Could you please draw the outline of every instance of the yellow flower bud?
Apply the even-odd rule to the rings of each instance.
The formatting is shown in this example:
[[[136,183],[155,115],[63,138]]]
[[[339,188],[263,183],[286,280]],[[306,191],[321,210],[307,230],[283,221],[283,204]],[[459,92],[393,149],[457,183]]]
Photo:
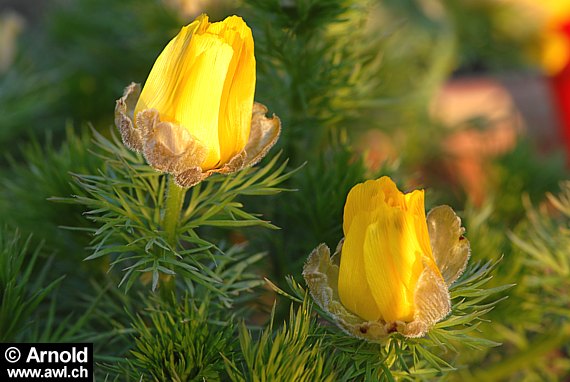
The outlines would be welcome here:
[[[341,301],[348,310],[367,320],[404,321],[408,322],[413,320],[415,287],[424,268],[429,265],[440,278],[441,275],[434,262],[430,245],[424,207],[424,190],[418,190],[405,195],[399,191],[393,181],[388,176],[374,181],[369,181],[355,186],[348,195],[345,206],[343,227],[345,236],[340,266],[339,281],[339,293]]]
[[[340,242],[336,252],[331,259],[329,249],[323,244],[313,251],[304,268],[303,274],[313,298],[324,310],[328,311],[339,326],[350,334],[372,341],[383,340],[390,332],[398,332],[409,337],[422,336],[433,324],[442,319],[449,313],[451,305],[448,288],[463,272],[469,256],[469,243],[463,236],[464,230],[452,209],[447,206],[436,207],[425,217],[423,189],[406,194],[401,193],[390,178],[383,177],[377,180],[358,184],[349,192],[345,206],[343,227],[345,238]]]
[[[117,103],[116,114],[116,123],[127,146],[144,154],[149,164],[159,170],[171,173],[180,185],[189,187],[215,172],[229,173],[254,164],[262,158],[277,139],[280,131],[280,123],[277,117],[265,118],[266,109],[263,105],[254,103],[255,79],[255,67],[254,46],[251,30],[240,17],[232,16],[221,22],[209,23],[207,15],[202,15],[190,24],[182,28],[178,35],[172,39],[157,59],[141,92],[139,85],[131,84]]]

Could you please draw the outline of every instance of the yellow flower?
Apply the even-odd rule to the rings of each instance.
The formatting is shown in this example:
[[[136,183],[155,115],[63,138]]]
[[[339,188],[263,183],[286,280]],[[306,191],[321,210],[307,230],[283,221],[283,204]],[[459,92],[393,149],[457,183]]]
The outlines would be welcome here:
[[[570,62],[570,1],[566,0],[544,0],[539,3],[542,8],[544,18],[541,37],[542,43],[542,64],[548,75],[556,75],[566,67]]]
[[[563,70],[567,66],[570,61],[570,37],[556,30],[543,31],[542,39],[541,60],[542,66],[547,74],[551,76],[555,76]]]
[[[406,194],[401,193],[389,177],[382,178],[357,185],[349,192],[345,206],[343,228],[345,236],[331,259],[329,248],[322,244],[311,254],[304,268],[303,274],[314,299],[324,310],[328,311],[340,327],[352,335],[374,341],[383,340],[390,332],[398,332],[409,337],[422,336],[433,324],[442,319],[449,313],[451,305],[448,288],[463,272],[469,256],[469,243],[463,236],[464,231],[458,218],[449,206],[436,207],[425,217],[423,189]]]
[[[251,30],[240,17],[232,16],[221,22],[209,23],[207,15],[202,15],[190,24],[182,28],[178,35],[171,40],[157,59],[141,92],[138,84],[132,84],[127,87],[122,98],[117,101],[116,122],[126,146],[144,154],[149,164],[158,170],[171,173],[178,184],[187,187],[194,185],[213,173],[229,173],[254,164],[262,158],[276,141],[280,131],[280,123],[277,117],[269,119],[264,116],[267,110],[263,105],[254,102],[255,80],[255,68],[254,45]]]
[[[570,62],[570,0],[509,0],[519,7],[521,16],[528,15],[526,21],[532,24],[536,30],[540,44],[538,54],[540,63],[547,74],[553,76],[557,74],[565,68]]]
[[[390,178],[384,177],[375,181],[368,181],[353,188],[348,195],[345,206],[343,228],[345,236],[340,266],[339,283],[339,293],[341,301],[348,310],[367,320],[404,321],[412,321],[414,310],[414,297],[415,287],[421,274],[426,266],[430,267],[437,276],[442,277],[434,262],[430,245],[424,208],[424,190],[418,190],[405,195],[399,191]]]

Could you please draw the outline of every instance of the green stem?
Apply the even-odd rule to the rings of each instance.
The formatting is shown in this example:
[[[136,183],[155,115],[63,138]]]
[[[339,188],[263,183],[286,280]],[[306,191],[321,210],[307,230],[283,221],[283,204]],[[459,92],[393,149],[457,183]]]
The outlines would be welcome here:
[[[176,232],[180,218],[180,214],[187,189],[181,187],[176,184],[171,176],[169,176],[168,188],[167,192],[165,213],[163,217],[162,224],[163,228],[166,233],[168,242],[173,246],[176,246]]]

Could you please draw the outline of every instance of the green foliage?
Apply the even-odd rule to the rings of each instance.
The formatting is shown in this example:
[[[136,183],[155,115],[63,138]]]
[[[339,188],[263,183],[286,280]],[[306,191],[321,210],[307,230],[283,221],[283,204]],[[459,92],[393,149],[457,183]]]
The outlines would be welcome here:
[[[217,381],[224,380],[225,371],[223,357],[229,357],[234,353],[237,342],[233,335],[235,331],[228,316],[224,317],[222,311],[207,300],[196,301],[187,296],[182,301],[153,299],[153,304],[143,313],[133,320],[133,338],[135,346],[128,356],[123,371],[135,381],[147,377],[155,381]]]
[[[538,42],[536,36],[537,28],[536,21],[529,18],[525,20],[528,15],[521,11],[527,4],[514,2],[503,2],[491,0],[444,0],[436,2],[426,2],[419,0],[383,0],[382,5],[390,10],[390,12],[402,18],[414,28],[422,27],[426,34],[436,33],[442,22],[446,23],[455,41],[453,68],[460,72],[473,73],[485,71],[494,71],[517,68],[523,68],[528,65],[530,48],[536,48]]]
[[[523,195],[528,194],[533,201],[540,201],[546,192],[556,192],[558,188],[558,183],[568,177],[568,172],[565,166],[565,159],[562,152],[546,155],[540,155],[529,139],[520,139],[514,150],[499,158],[495,164],[493,188],[495,188],[496,208],[495,214],[508,224],[513,224],[523,218],[525,209],[522,203]],[[510,192],[504,192],[507,188]]]
[[[554,210],[549,210],[546,205],[539,210],[532,207],[529,198],[524,199],[527,209],[528,225],[522,227],[518,233],[509,235],[514,244],[526,254],[523,264],[528,269],[526,285],[537,290],[534,303],[536,306],[543,305],[543,312],[548,316],[552,315],[562,318],[570,313],[570,299],[566,292],[570,286],[570,181],[562,184],[562,191],[558,197],[549,193],[547,200]]]
[[[243,382],[248,381],[297,381],[301,382],[320,381],[337,381],[331,369],[332,364],[324,351],[322,344],[323,339],[316,336],[317,325],[311,315],[311,310],[306,297],[295,313],[293,306],[290,312],[289,321],[274,333],[273,327],[274,321],[273,315],[270,324],[260,335],[256,341],[243,323],[240,328],[239,337],[242,357],[239,361],[225,357],[227,371],[231,380]]]
[[[34,249],[30,248],[31,236],[22,241],[18,232],[3,227],[0,231],[0,341],[5,342],[34,340],[28,336],[30,328],[38,323],[34,322],[36,310],[39,306],[62,280],[63,276],[52,281],[48,281],[49,271],[49,265],[36,269],[36,262],[42,250],[40,245]]]
[[[377,99],[380,86],[374,74],[378,72],[380,61],[377,49],[378,37],[363,28],[368,7],[366,2],[350,0],[321,1],[301,0],[286,2],[275,0],[248,0],[255,40],[259,75],[258,99],[266,104],[282,118],[285,128],[279,143],[284,149],[286,155],[296,164],[316,158],[331,145],[342,145],[340,138],[349,126],[356,127],[356,122],[364,109],[369,108],[382,100]]]
[[[435,325],[426,338],[419,341],[433,341],[438,347],[451,349],[457,356],[471,349],[481,352],[500,345],[496,337],[492,340],[488,339],[489,336],[481,335],[481,325],[493,325],[497,324],[489,319],[489,313],[501,302],[507,298],[504,292],[515,286],[513,284],[501,285],[493,287],[491,281],[500,261],[493,262],[477,263],[470,265],[460,279],[450,287],[450,294],[452,302],[452,311],[449,317]],[[456,360],[457,366],[464,366]],[[445,357],[451,362],[451,357]]]
[[[11,152],[18,148],[14,141],[26,139],[32,134],[42,136],[45,131],[51,131],[60,139],[66,123],[71,117],[78,125],[89,122],[99,126],[106,126],[111,123],[113,117],[109,110],[125,85],[130,81],[142,82],[150,70],[154,60],[169,39],[173,37],[182,22],[177,15],[158,1],[142,1],[132,0],[118,1],[79,0],[71,2],[50,2],[42,7],[42,20],[27,23],[19,40],[17,60],[5,75],[0,76],[0,111],[3,116],[0,134],[0,146],[5,151]],[[32,2],[22,1],[22,7],[36,7]]]
[[[51,203],[46,200],[54,196],[77,194],[79,190],[70,181],[69,173],[94,173],[101,163],[100,159],[90,153],[92,136],[86,131],[81,134],[75,133],[69,124],[66,133],[66,141],[58,147],[53,141],[52,135],[47,134],[42,143],[35,138],[21,149],[22,163],[13,157],[9,157],[10,168],[3,170],[0,192],[0,207],[3,211],[2,220],[11,223],[16,222],[20,230],[27,234],[33,233],[36,239],[44,241],[46,246],[52,250],[58,250],[61,256],[82,251],[89,238],[60,229],[59,226],[76,226],[85,220],[81,218],[82,209],[77,206]]]
[[[37,72],[28,65],[22,64],[21,68],[15,68],[0,76],[0,112],[2,116],[2,128],[0,132],[0,146],[4,149],[12,149],[11,144],[26,133],[42,134],[47,125],[55,125],[54,107],[62,92],[60,88],[51,85],[61,80],[61,73],[57,70],[41,72]],[[36,120],[41,120],[42,123],[31,123]],[[58,128],[62,121],[58,121]]]
[[[445,15],[439,4],[433,2],[429,4],[414,0],[386,0],[376,3],[370,10],[371,33],[390,34],[377,49],[382,49],[382,64],[377,76],[383,79],[382,85],[378,90],[386,101],[370,111],[370,119],[373,126],[395,134],[406,131],[404,146],[400,155],[403,160],[418,164],[436,147],[437,138],[441,133],[441,128],[430,119],[429,112],[430,102],[454,68],[456,49],[456,39],[451,22]]]
[[[114,134],[110,140],[96,133],[97,154],[105,164],[98,175],[73,175],[85,195],[72,198],[52,198],[57,201],[82,205],[87,209],[86,215],[98,228],[81,228],[93,233],[92,254],[86,258],[90,260],[112,254],[111,269],[120,264],[125,273],[120,283],[128,290],[141,275],[147,272],[152,275],[152,290],[157,289],[161,273],[167,280],[176,274],[188,281],[194,282],[220,292],[222,281],[211,268],[225,256],[213,239],[207,240],[200,237],[198,229],[206,227],[223,227],[232,229],[251,226],[275,228],[272,224],[243,210],[243,205],[237,200],[240,195],[256,196],[276,194],[284,189],[276,187],[294,173],[285,171],[286,162],[279,165],[277,156],[263,167],[245,170],[228,176],[214,175],[192,189],[187,202],[181,211],[174,241],[165,229],[162,214],[165,208],[166,186],[166,177],[145,164],[142,156],[134,153],[125,148]]]
[[[444,0],[443,2],[452,21],[458,42],[458,65],[461,69],[474,72],[488,70],[500,70],[524,67],[528,59],[529,47],[537,43],[535,35],[536,31],[532,20],[524,20],[524,15],[517,7],[518,3],[501,2],[486,0],[477,1],[459,0]]]
[[[493,324],[481,324],[482,335],[494,334],[503,344],[500,352],[472,352],[464,351],[460,357],[470,364],[469,369],[460,374],[460,380],[559,380],[570,374],[570,365],[562,354],[568,350],[567,346],[570,330],[567,321],[569,315],[568,302],[570,252],[568,250],[569,228],[570,187],[567,183],[562,184],[562,192],[557,196],[547,194],[548,204],[544,204],[538,209],[532,207],[528,194],[523,200],[527,211],[526,219],[512,232],[507,233],[514,246],[506,257],[495,284],[501,280],[509,280],[517,285],[510,291],[508,300],[498,306],[497,310],[490,315]],[[491,241],[504,237],[504,230],[495,228],[489,229]]]
[[[71,280],[78,275],[69,276],[58,270],[54,263],[61,264],[61,259],[52,254],[45,260],[45,248],[41,244],[33,248],[31,236],[23,240],[17,231],[5,227],[0,230],[0,341],[11,342],[102,342],[114,337],[109,343],[116,345],[120,331],[109,330],[106,320],[117,320],[117,315],[113,316],[112,308],[117,309],[110,298],[109,287],[96,291],[85,287],[85,277],[79,287],[83,289],[81,297],[85,301],[80,301],[75,290],[78,286]],[[97,358],[110,350],[96,346]],[[120,308],[121,315],[128,304],[122,298]],[[86,293],[94,293],[93,297]],[[67,310],[71,305],[73,310]],[[73,301],[66,301],[73,297]]]
[[[346,197],[351,187],[365,179],[365,168],[360,161],[352,159],[353,153],[349,150],[340,148],[337,150],[325,153],[305,168],[301,175],[295,178],[297,185],[301,191],[290,195],[292,208],[286,211],[289,218],[295,219],[295,223],[290,225],[299,227],[299,222],[304,222],[302,229],[291,231],[290,235],[299,238],[300,243],[310,243],[317,238],[323,242],[327,242],[333,245],[342,235],[341,229],[342,221],[342,211]],[[288,249],[306,251],[306,247],[296,248],[292,242]],[[343,174],[342,178],[337,176],[337,174]]]

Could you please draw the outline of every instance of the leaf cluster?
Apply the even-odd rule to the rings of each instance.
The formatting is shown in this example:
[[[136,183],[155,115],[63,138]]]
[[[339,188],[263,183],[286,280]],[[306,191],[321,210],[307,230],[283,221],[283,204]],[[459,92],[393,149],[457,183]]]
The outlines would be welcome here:
[[[215,309],[207,299],[196,301],[187,296],[179,302],[172,295],[170,300],[153,299],[144,312],[132,318],[134,346],[125,362],[110,368],[130,380],[139,380],[145,376],[154,381],[218,381],[225,378],[224,357],[231,357],[237,344],[231,319],[223,318],[221,309]],[[216,311],[219,317],[213,317]]]
[[[86,258],[90,260],[109,255],[114,256],[109,268],[121,266],[124,273],[120,282],[127,290],[145,274],[149,274],[152,281],[152,290],[156,289],[161,278],[165,281],[176,275],[189,282],[197,283],[222,293],[220,288],[222,281],[213,269],[226,257],[221,247],[217,245],[216,234],[210,235],[208,240],[203,239],[199,232],[210,227],[220,227],[232,229],[254,226],[277,228],[258,216],[244,211],[238,199],[242,195],[252,196],[271,195],[284,190],[277,186],[294,173],[285,171],[286,163],[278,164],[278,156],[261,168],[247,169],[231,176],[213,176],[191,190],[180,214],[176,235],[177,241],[172,241],[164,227],[162,217],[167,189],[166,177],[145,164],[143,157],[126,149],[115,135],[108,139],[95,132],[96,148],[94,152],[104,164],[98,175],[74,174],[75,181],[84,194],[69,198],[53,198],[51,200],[85,206],[85,216],[95,224],[98,228],[77,228],[92,233],[91,255]]]
[[[5,227],[0,230],[0,341],[6,342],[30,340],[29,335],[30,327],[37,326],[35,313],[38,307],[58,285],[64,277],[62,276],[54,280],[48,281],[49,271],[49,264],[37,269],[36,262],[42,250],[41,246],[34,248],[30,247],[31,237],[22,240],[18,232]]]
[[[81,216],[83,210],[80,206],[58,204],[47,202],[48,197],[77,194],[81,192],[70,180],[69,173],[95,173],[101,162],[98,157],[91,155],[92,138],[88,131],[77,134],[69,123],[66,129],[66,141],[57,145],[57,139],[48,133],[43,139],[35,138],[21,148],[21,160],[15,156],[7,156],[9,167],[1,170],[2,176],[0,194],[0,207],[4,213],[1,220],[7,223],[16,222],[23,234],[34,234],[35,241],[43,241],[48,249],[59,252],[62,257],[70,254],[69,258],[81,252],[90,238],[60,229],[59,226],[81,225],[84,220]]]
[[[497,278],[490,283],[494,286],[506,279],[517,284],[509,291],[509,298],[488,315],[493,323],[483,323],[479,326],[482,336],[492,335],[503,344],[500,352],[462,350],[461,359],[469,367],[460,373],[460,380],[517,380],[521,379],[560,380],[570,373],[570,365],[564,357],[567,347],[569,330],[567,319],[570,313],[568,309],[568,267],[570,256],[568,252],[569,194],[568,182],[560,184],[562,190],[557,196],[548,192],[546,200],[538,207],[533,207],[528,194],[522,199],[526,210],[526,217],[516,228],[505,236],[502,228],[491,228],[487,224],[488,240],[495,242],[492,247],[506,238],[510,240],[512,248],[508,248],[503,261],[496,274]],[[481,229],[489,214],[478,216],[479,221],[474,224],[478,231],[471,231],[478,236],[486,234]]]
[[[226,359],[226,369],[231,380],[240,382],[251,381],[300,381],[304,382],[317,381],[324,381],[328,382],[336,380],[332,367],[332,362],[324,351],[323,338],[318,335],[318,325],[312,316],[309,300],[305,298],[302,303],[296,310],[291,306],[289,318],[278,330],[274,329],[274,315],[272,315],[270,323],[260,334],[258,338],[254,338],[244,323],[240,326],[239,339],[241,353],[237,359]]]

